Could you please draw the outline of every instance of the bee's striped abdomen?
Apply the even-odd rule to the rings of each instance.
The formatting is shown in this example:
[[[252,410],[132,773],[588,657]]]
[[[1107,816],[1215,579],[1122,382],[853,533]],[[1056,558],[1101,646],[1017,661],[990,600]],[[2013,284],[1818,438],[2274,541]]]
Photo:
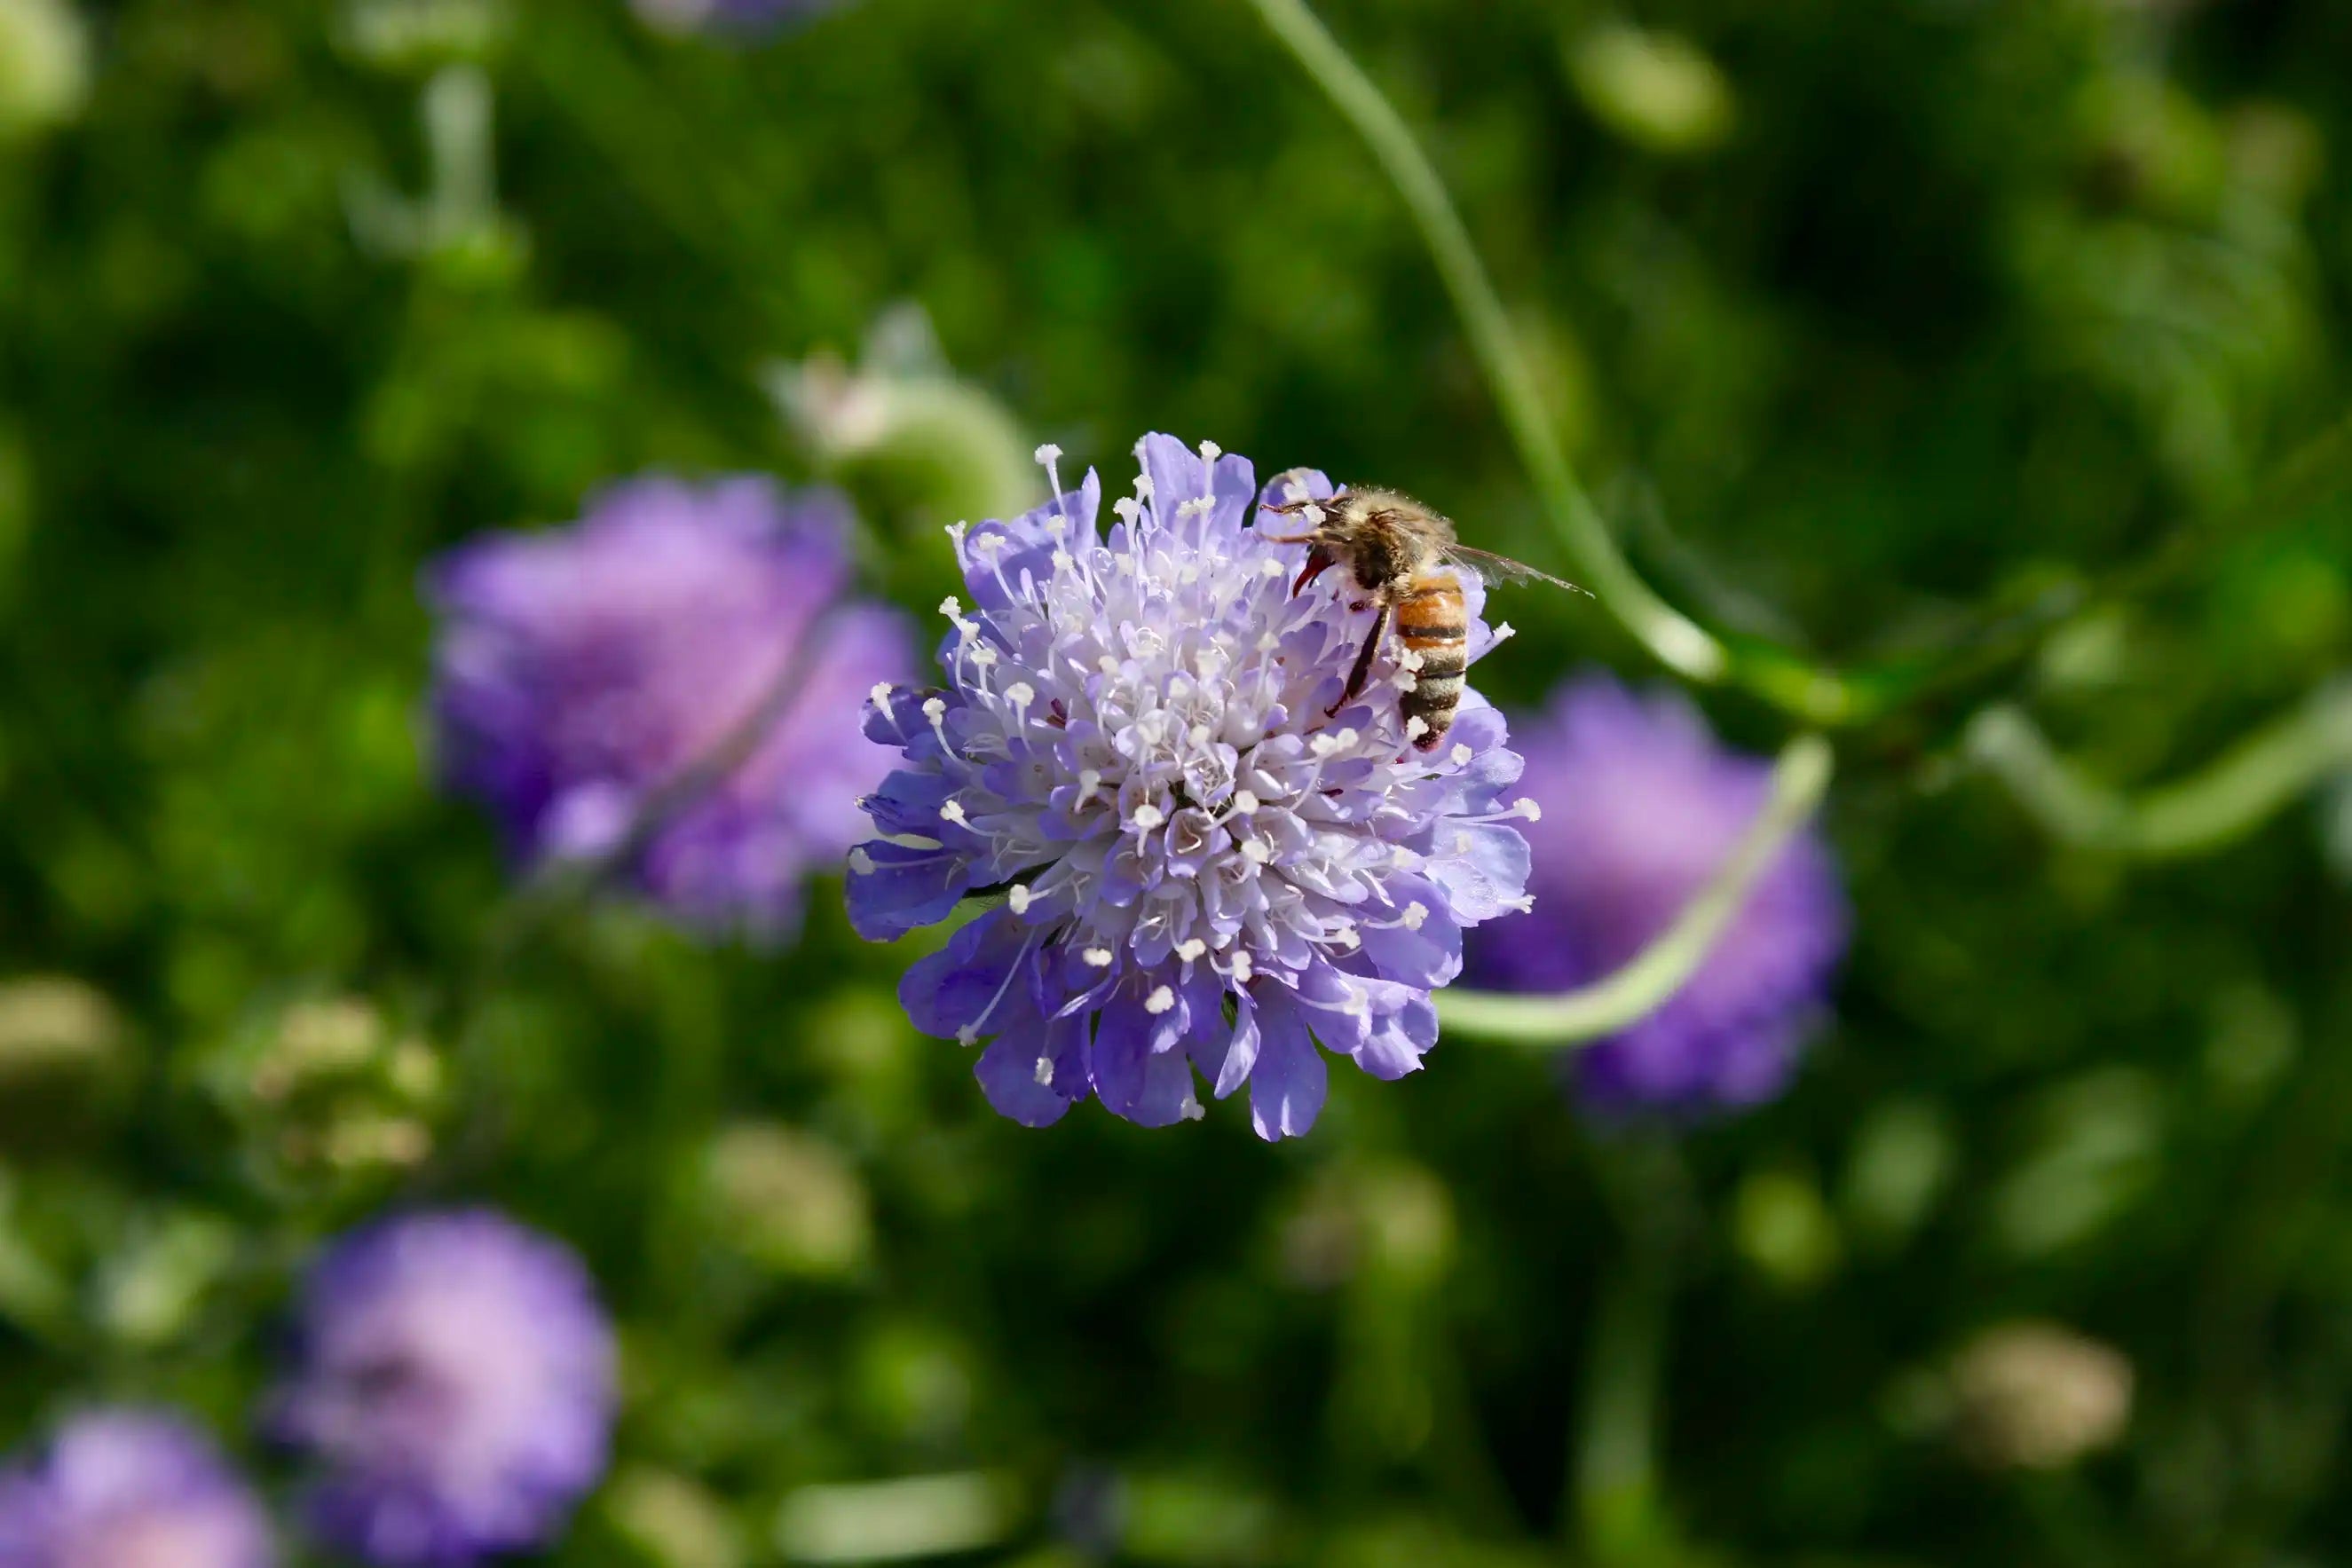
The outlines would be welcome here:
[[[1436,571],[1417,576],[1395,606],[1395,623],[1401,643],[1420,659],[1413,688],[1402,694],[1400,709],[1409,727],[1417,716],[1428,727],[1414,741],[1420,750],[1433,750],[1449,728],[1463,689],[1466,660],[1466,615],[1462,590],[1451,571]]]

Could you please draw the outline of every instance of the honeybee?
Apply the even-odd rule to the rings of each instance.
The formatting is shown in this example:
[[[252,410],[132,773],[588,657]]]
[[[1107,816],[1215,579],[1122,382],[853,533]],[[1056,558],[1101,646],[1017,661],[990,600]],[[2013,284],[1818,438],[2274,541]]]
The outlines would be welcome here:
[[[1467,618],[1457,570],[1469,571],[1487,582],[1532,580],[1583,593],[1577,586],[1517,561],[1460,545],[1451,520],[1401,493],[1370,487],[1342,489],[1323,500],[1301,499],[1266,506],[1265,511],[1304,517],[1309,530],[1295,536],[1266,535],[1272,542],[1308,544],[1307,560],[1292,587],[1294,596],[1334,565],[1344,568],[1357,591],[1378,612],[1334,712],[1360,695],[1387,623],[1392,615],[1413,682],[1401,693],[1400,713],[1417,749],[1433,751],[1446,735],[1460,700],[1467,663]]]

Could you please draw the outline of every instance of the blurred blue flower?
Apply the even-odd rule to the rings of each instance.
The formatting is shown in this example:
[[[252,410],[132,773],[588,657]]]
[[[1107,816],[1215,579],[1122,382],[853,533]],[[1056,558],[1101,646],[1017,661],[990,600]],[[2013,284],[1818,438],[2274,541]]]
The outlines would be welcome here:
[[[633,0],[640,16],[652,25],[672,31],[698,31],[737,36],[758,35],[837,7],[847,0]]]
[[[1098,479],[1061,495],[1054,447],[1040,449],[1059,498],[1017,520],[950,530],[974,606],[946,602],[945,690],[876,686],[867,733],[903,749],[908,761],[865,804],[881,835],[852,855],[852,922],[875,940],[944,919],[968,894],[998,888],[1005,899],[908,971],[900,995],[918,1028],[971,1044],[991,1038],[976,1072],[995,1108],[1027,1125],[1048,1124],[1091,1092],[1117,1114],[1150,1126],[1201,1115],[1192,1068],[1223,1097],[1249,1083],[1255,1128],[1267,1140],[1307,1131],[1327,1092],[1317,1040],[1382,1079],[1414,1071],[1437,1037],[1430,993],[1459,972],[1462,928],[1523,905],[1528,852],[1505,793],[1521,771],[1498,712],[1472,695],[1441,752],[1415,751],[1400,721],[1393,649],[1384,649],[1365,695],[1331,715],[1371,619],[1335,580],[1294,595],[1304,549],[1274,543],[1246,526],[1257,493],[1249,462],[1154,434],[1138,445],[1141,473],[1105,544],[1097,530]],[[1476,583],[1465,583],[1474,653],[1492,645]],[[1297,471],[1276,481],[1286,496],[1328,496],[1322,476]]]
[[[0,1473],[0,1568],[268,1568],[278,1560],[267,1515],[209,1441],[170,1415],[140,1410],[111,1409],[86,1414],[67,1423],[40,1457]]]
[[[565,530],[486,536],[443,556],[427,570],[425,592],[441,617],[433,707],[446,779],[491,807],[521,860],[607,854],[619,847],[647,801],[738,733],[786,683],[777,720],[737,768],[660,822],[628,868],[648,894],[693,924],[783,934],[797,924],[803,873],[838,860],[864,831],[856,797],[884,774],[888,758],[857,732],[857,702],[873,682],[901,677],[913,664],[908,632],[894,612],[850,601],[846,506],[830,492],[783,493],[763,478],[735,478],[700,486],[651,477],[612,487],[591,500],[583,521]]]
[[[299,1306],[297,1363],[268,1411],[272,1434],[308,1456],[317,1472],[307,1500],[311,1526],[332,1544],[389,1568],[461,1568],[488,1556],[545,1545],[605,1470],[616,1393],[616,1353],[611,1328],[585,1269],[566,1247],[486,1210],[397,1217],[341,1239],[312,1269]]]
[[[1534,828],[1536,915],[1481,936],[1468,956],[1477,983],[1512,990],[1549,991],[1580,986],[1622,967],[1674,922],[1750,826],[1769,795],[1769,764],[1721,747],[1693,707],[1671,693],[1641,697],[1602,674],[1567,684],[1547,712],[1520,726],[1531,793],[1543,810]],[[1783,849],[1696,975],[1665,1006],[1622,1034],[1575,1053],[1576,1082],[1586,1103],[1605,1112],[1646,1108],[1694,1112],[1750,1104],[1777,1095],[1789,1081],[1804,1031],[1816,1020],[1847,939],[1847,910],[1831,852],[1811,829]]]

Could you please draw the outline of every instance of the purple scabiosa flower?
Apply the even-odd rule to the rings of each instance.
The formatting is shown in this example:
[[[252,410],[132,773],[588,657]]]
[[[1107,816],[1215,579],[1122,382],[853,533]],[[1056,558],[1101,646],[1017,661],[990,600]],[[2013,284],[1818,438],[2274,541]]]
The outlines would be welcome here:
[[[845,504],[827,491],[788,495],[762,478],[736,478],[701,486],[646,477],[593,497],[581,523],[554,532],[489,535],[445,555],[427,570],[425,594],[441,617],[433,707],[446,778],[492,808],[520,858],[592,857],[614,851],[649,800],[735,737],[789,679],[775,722],[739,767],[659,824],[628,868],[646,894],[692,923],[781,936],[796,924],[803,873],[838,860],[864,831],[856,798],[886,772],[888,757],[857,733],[856,705],[875,681],[900,677],[913,665],[908,632],[894,612],[843,599],[850,579]]]
[[[389,1568],[457,1568],[490,1555],[545,1545],[605,1470],[616,1393],[615,1342],[588,1273],[569,1249],[488,1210],[422,1213],[386,1220],[341,1239],[312,1269],[299,1306],[298,1364],[269,1409],[272,1433],[310,1458],[318,1470],[307,1500],[311,1525],[332,1544]]]
[[[41,1456],[0,1473],[0,1568],[269,1568],[277,1560],[268,1518],[210,1442],[173,1416],[142,1410],[111,1409],[87,1413],[66,1423]]]
[[[1675,694],[1638,696],[1603,674],[1567,684],[1547,712],[1519,726],[1531,791],[1543,814],[1531,829],[1537,913],[1483,935],[1471,946],[1471,974],[1478,984],[1516,990],[1553,991],[1582,985],[1621,967],[1673,923],[1751,825],[1769,794],[1769,764],[1721,747],[1694,708]],[[1776,1095],[1789,1080],[1804,1031],[1816,1019],[1847,938],[1846,909],[1831,851],[1811,829],[1792,840],[1763,875],[1698,971],[1668,1003],[1623,1033],[1575,1052],[1574,1075],[1585,1102],[1600,1111],[1662,1110],[1696,1112],[1750,1104]]]
[[[837,7],[846,0],[635,0],[635,10],[646,22],[667,30],[684,32],[699,31],[720,35],[756,36]]]
[[[1040,449],[1058,498],[1018,519],[950,529],[973,605],[947,601],[941,690],[876,686],[867,733],[903,749],[906,761],[865,804],[881,834],[851,856],[852,922],[877,940],[943,919],[967,894],[1000,889],[1004,900],[909,969],[900,995],[918,1028],[985,1048],[975,1071],[992,1104],[1015,1121],[1044,1126],[1091,1093],[1119,1116],[1150,1126],[1201,1115],[1194,1068],[1220,1098],[1248,1083],[1255,1127],[1267,1140],[1307,1131],[1327,1092],[1318,1042],[1383,1079],[1414,1071],[1437,1037],[1430,993],[1459,972],[1462,928],[1523,905],[1528,853],[1506,792],[1521,771],[1498,711],[1469,695],[1444,748],[1416,751],[1397,710],[1400,686],[1412,678],[1384,646],[1363,695],[1333,712],[1372,619],[1338,573],[1294,594],[1305,552],[1248,525],[1256,489],[1249,462],[1156,434],[1139,443],[1137,497],[1118,500],[1107,541],[1097,529],[1098,479],[1061,494],[1055,447]],[[1283,497],[1328,497],[1323,476],[1297,470],[1276,480]],[[1484,595],[1464,582],[1474,654],[1499,640],[1478,619]]]

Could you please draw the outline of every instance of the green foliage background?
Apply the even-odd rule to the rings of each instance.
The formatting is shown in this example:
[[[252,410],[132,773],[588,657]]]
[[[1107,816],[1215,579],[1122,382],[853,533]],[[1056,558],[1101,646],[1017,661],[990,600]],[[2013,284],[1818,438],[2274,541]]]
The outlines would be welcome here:
[[[856,345],[895,302],[919,302],[954,367],[1030,431],[1115,474],[1148,428],[1428,496],[1486,546],[1561,567],[1416,234],[1375,166],[1241,0],[866,0],[757,47],[652,34],[614,0],[520,0],[471,63],[495,101],[496,207],[459,200],[417,114],[446,57],[371,51],[362,13],[293,0],[129,0],[91,9],[93,89],[79,122],[0,148],[0,1427],[16,1436],[99,1396],[182,1401],[241,1445],[293,1266],[315,1239],[391,1202],[492,1199],[580,1246],[624,1322],[629,1387],[618,1474],[551,1561],[707,1568],[779,1560],[778,1506],[807,1485],[984,1469],[1007,1500],[989,1561],[1081,1562],[1072,1499],[1104,1496],[1118,1561],[1183,1563],[2323,1564],[2352,1553],[2343,1427],[2352,1392],[2352,1001],[2345,978],[2352,792],[2334,783],[2178,864],[2053,844],[1960,743],[1981,703],[2018,700],[2092,776],[2124,789],[2183,773],[2336,675],[2352,652],[2352,513],[2330,465],[2352,266],[2352,11],[2320,0],[1650,0],[1630,16],[1538,0],[1329,0],[1326,18],[1427,140],[1535,357],[1558,430],[1637,564],[1711,627],[1845,663],[1935,662],[1957,674],[1850,736],[1830,814],[1859,915],[1837,1014],[1785,1103],[1671,1137],[1581,1124],[1537,1053],[1459,1040],[1399,1085],[1342,1075],[1312,1137],[1268,1149],[1236,1113],[1148,1134],[1087,1108],[1043,1134],[993,1117],[953,1045],[913,1038],[891,998],[907,952],[859,945],[826,885],[795,948],[702,946],[623,905],[518,905],[478,815],[436,795],[415,735],[428,629],[412,587],[425,556],[484,528],[565,519],[595,484],[641,469],[814,471],[765,390],[772,365]],[[1954,1348],[2016,1317],[2065,1322],[2130,1356],[2137,1400],[2117,1449],[2050,1474],[1969,1464],[1937,1412]],[[882,462],[845,470],[877,534],[873,580],[918,608],[937,601],[958,477]],[[1588,661],[1650,675],[1599,609],[1565,598],[1509,607],[1525,635],[1481,682],[1522,703]],[[1723,731],[1764,750],[1789,732],[1760,703],[1711,695]],[[1631,21],[1701,52],[1659,62],[1603,28]],[[2009,638],[1982,617],[2071,605]]]

